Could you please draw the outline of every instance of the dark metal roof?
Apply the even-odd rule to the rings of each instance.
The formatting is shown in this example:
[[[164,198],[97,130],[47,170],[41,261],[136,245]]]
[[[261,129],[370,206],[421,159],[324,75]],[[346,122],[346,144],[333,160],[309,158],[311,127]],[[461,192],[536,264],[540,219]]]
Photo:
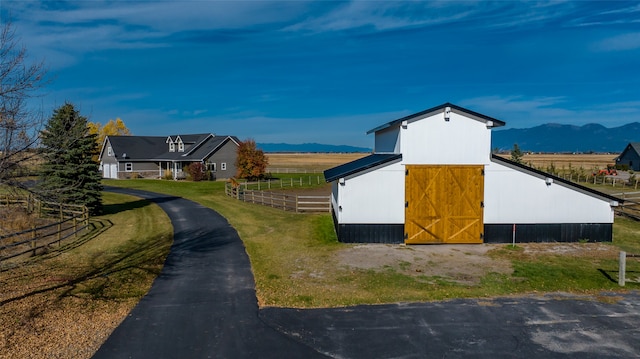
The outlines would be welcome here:
[[[640,142],[632,142],[628,144],[622,152],[616,159],[619,159],[624,157],[629,150],[631,150],[635,151],[637,155],[640,155]]]
[[[233,141],[238,145],[240,141],[234,136],[216,136],[212,134],[196,134],[192,135],[156,136],[108,136],[105,141],[105,145],[108,142],[111,146],[117,159],[121,161],[125,159],[131,161],[158,161],[162,160],[173,161],[201,161],[217,150],[221,146],[229,140]],[[180,152],[169,152],[169,146],[166,141],[169,136],[174,142],[179,136],[185,145],[185,152]]]
[[[168,150],[168,146],[166,143],[166,137],[154,136],[108,136],[107,141],[111,146],[115,156],[120,160],[126,159],[133,160],[139,160],[150,159]]]
[[[559,182],[566,186],[587,194],[609,200],[616,201],[621,205],[625,200],[599,191],[564,179],[560,177],[539,170],[520,163],[515,162],[505,158],[492,154],[491,159],[494,162],[499,162],[513,168],[526,172],[532,173],[541,177],[552,178],[554,183]]]
[[[447,107],[449,107],[453,110],[460,112],[462,112],[475,117],[486,122],[487,121],[491,121],[494,123],[493,127],[500,127],[505,125],[505,122],[467,109],[461,107],[450,103],[444,103],[444,104],[407,116],[401,118],[384,124],[368,131],[367,134],[373,133],[383,129],[400,125],[404,121],[411,120],[418,117],[422,117],[436,113],[442,111]]]
[[[402,158],[402,154],[373,154],[345,164],[324,171],[325,180],[328,182],[334,181],[340,178],[348,176],[362,171],[371,168]]]

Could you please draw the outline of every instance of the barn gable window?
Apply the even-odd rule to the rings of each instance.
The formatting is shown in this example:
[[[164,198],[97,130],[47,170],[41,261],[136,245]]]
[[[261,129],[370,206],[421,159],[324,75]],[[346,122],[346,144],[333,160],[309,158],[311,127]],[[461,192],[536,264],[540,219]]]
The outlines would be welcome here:
[[[224,162],[222,162],[221,165],[221,170],[225,171],[227,168],[227,164]]]
[[[107,154],[109,157],[113,156],[113,151],[111,146],[108,146],[107,150]]]

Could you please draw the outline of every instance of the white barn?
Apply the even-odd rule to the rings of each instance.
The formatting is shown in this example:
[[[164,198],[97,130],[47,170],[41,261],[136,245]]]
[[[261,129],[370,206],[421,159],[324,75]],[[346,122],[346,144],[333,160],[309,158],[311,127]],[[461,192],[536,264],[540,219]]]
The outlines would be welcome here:
[[[386,123],[367,132],[375,134],[374,154],[325,171],[325,179],[332,184],[332,199],[334,223],[339,240],[343,242],[427,244],[432,243],[490,243],[511,242],[514,234],[517,242],[578,241],[612,241],[613,208],[621,201],[616,198],[491,154],[491,128],[504,126],[505,122],[447,103],[430,109]]]

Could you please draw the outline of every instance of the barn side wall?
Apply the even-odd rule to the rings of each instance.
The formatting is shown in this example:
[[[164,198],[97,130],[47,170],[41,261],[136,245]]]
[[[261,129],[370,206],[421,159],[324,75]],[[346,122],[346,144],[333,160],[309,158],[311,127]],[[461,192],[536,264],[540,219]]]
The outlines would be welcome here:
[[[571,223],[575,224],[590,223],[609,224],[613,223],[614,215],[610,202],[592,195],[584,193],[560,183],[546,183],[545,179],[504,165],[496,162],[491,162],[491,164],[485,167],[485,181],[484,224],[566,224]]]
[[[373,169],[361,172],[356,176],[345,178],[344,183],[338,183],[337,217],[340,223],[361,224],[379,224],[383,223],[404,224],[404,183],[405,177],[403,165],[398,161]]]

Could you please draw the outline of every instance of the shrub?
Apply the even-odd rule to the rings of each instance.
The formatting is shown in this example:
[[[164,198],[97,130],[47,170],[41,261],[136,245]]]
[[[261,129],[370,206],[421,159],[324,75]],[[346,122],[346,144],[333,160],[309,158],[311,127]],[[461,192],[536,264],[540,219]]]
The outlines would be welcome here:
[[[200,162],[194,162],[189,165],[187,169],[187,173],[189,174],[191,180],[197,182],[197,181],[201,181],[207,179],[207,173],[206,173],[204,165]]]
[[[168,180],[174,179],[173,178],[173,174],[171,170],[167,169],[164,171],[163,178],[163,179]]]

